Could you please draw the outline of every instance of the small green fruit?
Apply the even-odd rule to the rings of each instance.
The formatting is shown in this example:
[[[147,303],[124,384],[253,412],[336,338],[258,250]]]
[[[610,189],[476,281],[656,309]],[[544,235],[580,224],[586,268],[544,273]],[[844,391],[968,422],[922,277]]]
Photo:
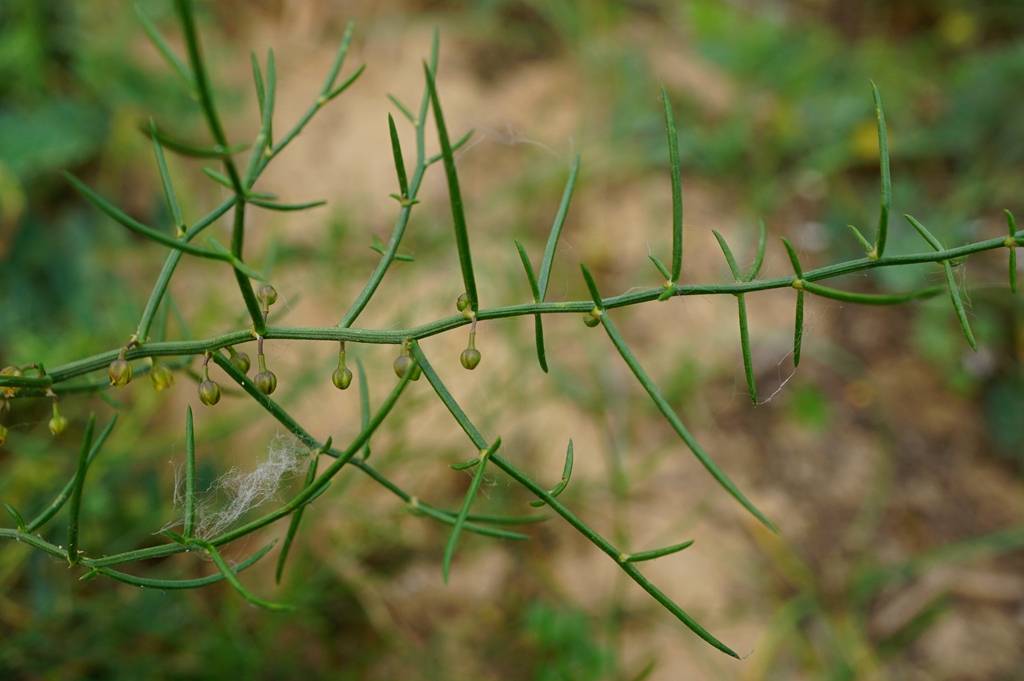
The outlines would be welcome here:
[[[278,297],[278,293],[274,287],[268,284],[261,285],[257,292],[257,299],[266,306],[274,305]]]
[[[208,406],[216,405],[219,402],[221,395],[220,385],[208,378],[199,383],[199,395],[202,403]]]
[[[250,358],[246,352],[236,352],[231,356],[230,361],[233,367],[243,374],[247,374],[251,366]]]
[[[469,306],[469,301],[468,297],[464,292],[458,296],[456,304],[457,310],[461,312],[466,310]]]
[[[351,383],[353,375],[350,369],[346,368],[336,368],[332,375],[332,382],[338,389],[343,390],[347,389]]]
[[[172,386],[174,382],[174,375],[172,371],[163,364],[155,363],[152,368],[150,375],[151,380],[156,391],[160,392]]]
[[[481,359],[481,353],[475,348],[467,348],[460,354],[460,361],[464,368],[471,370],[475,369],[478,365]]]
[[[108,369],[108,373],[111,385],[118,386],[125,386],[132,380],[132,368],[130,363],[122,357],[120,357],[111,362]]]
[[[66,428],[68,424],[66,417],[59,413],[55,413],[49,421],[48,426],[51,433],[55,437],[60,435]]]
[[[257,373],[253,380],[258,389],[265,395],[269,395],[273,393],[277,386],[277,379],[274,373],[269,370],[264,370]]]

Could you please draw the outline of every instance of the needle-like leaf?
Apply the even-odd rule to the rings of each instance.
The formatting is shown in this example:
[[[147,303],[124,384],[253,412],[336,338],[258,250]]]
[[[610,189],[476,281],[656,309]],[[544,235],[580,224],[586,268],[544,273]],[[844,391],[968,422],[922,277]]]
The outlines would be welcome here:
[[[155,124],[151,118],[150,128],[155,157],[160,175],[162,188],[167,205],[177,232],[184,233],[186,228],[173,186],[161,144],[157,138]]]
[[[26,524],[25,532],[34,533],[56,515],[71,496],[76,483],[77,473],[71,477],[49,506],[31,521]],[[87,467],[91,465],[102,448],[117,422],[117,415],[115,414],[105,427],[94,440],[89,450],[86,462]]]
[[[683,254],[683,204],[681,182],[681,166],[679,154],[678,135],[671,103],[666,89],[662,86],[661,95],[663,101],[665,124],[668,142],[673,208],[672,216],[673,220],[671,274],[670,280],[673,284],[678,283],[681,273]]]
[[[698,460],[721,486],[749,512],[773,532],[778,532],[777,526],[764,515],[736,486],[711,458],[687,429],[644,370],[628,347],[609,315],[606,313],[601,315],[600,320],[613,344],[661,413]],[[594,294],[598,296],[594,285]],[[584,268],[585,276],[589,275]]]
[[[977,350],[977,342],[970,326],[957,282],[949,259],[941,261],[944,272],[947,286],[955,312],[965,338],[972,350]],[[939,240],[917,220],[909,215],[904,215],[907,220],[936,251],[941,251],[945,249]]]
[[[797,279],[801,283],[797,288],[793,351],[793,361],[794,367],[799,366],[801,355],[804,326],[804,290],[808,287],[808,282],[803,281],[803,270],[797,252],[788,239],[783,236],[782,240]]]
[[[1004,211],[1006,217],[1009,235],[1007,243],[1009,250],[1009,263],[1008,272],[1010,289],[1012,293],[1017,293],[1017,254],[1016,250],[1017,246],[1015,239],[1017,231],[1017,226],[1014,215],[1008,210]]]
[[[624,562],[641,562],[655,559],[684,550],[694,544],[693,540],[689,540],[677,544],[642,552],[627,554],[623,557]]]
[[[228,582],[241,596],[254,605],[273,611],[290,611],[296,609],[291,605],[273,602],[257,597],[245,588],[238,578],[234,570],[227,564],[214,544],[202,541],[201,545]]]
[[[892,199],[890,163],[887,130],[880,94],[876,84],[871,82],[878,132],[880,167],[880,212],[876,243],[869,256],[876,259],[883,256],[886,243],[888,222]]]
[[[452,150],[434,77],[428,65],[424,63],[424,70],[446,173],[455,237],[466,295],[469,302],[469,309],[475,312],[479,310],[479,304],[473,268],[468,232],[464,213],[463,202]]]
[[[281,551],[278,556],[275,572],[275,582],[280,583],[291,546],[298,530],[307,503],[293,511]],[[315,452],[311,455],[303,485],[303,489],[309,486],[315,481],[320,452]],[[329,440],[324,449],[330,449],[330,441]]]
[[[755,406],[758,401],[756,384],[752,360],[752,355],[745,297],[744,293],[736,293],[741,352],[744,368],[744,372],[750,399]],[[723,253],[733,277],[738,282],[747,280],[740,270],[736,260],[725,238],[716,230],[712,231]]]
[[[92,568],[82,579],[97,575],[101,575],[134,586],[162,590],[179,590],[199,588],[219,582],[225,579],[224,573],[219,571],[215,574],[200,578],[188,579],[168,579],[140,577],[105,567]],[[276,540],[267,544],[252,555],[231,569],[236,575],[249,568],[265,556],[276,545]]]
[[[566,455],[561,478],[557,485],[548,491],[552,497],[558,497],[566,488],[570,481],[573,467],[574,457],[574,448],[572,439],[570,439],[567,446]],[[545,505],[543,498],[529,502],[532,507],[541,507]]]
[[[184,63],[179,59],[157,28],[146,15],[138,4],[135,4],[134,9],[144,31],[154,46],[172,69],[184,83],[189,93],[194,93],[195,84]]]
[[[389,133],[397,178],[399,183],[400,195],[402,199],[407,199],[409,195],[408,181],[406,171],[400,140],[393,116],[389,112],[388,119]]]
[[[501,438],[496,438],[492,444],[480,452],[480,464],[476,469],[454,524],[444,551],[442,567],[443,580],[447,583],[449,575],[451,562],[462,530],[469,514],[470,508],[482,482],[487,462],[500,446]]]
[[[183,534],[186,539],[191,539],[194,534],[196,507],[195,449],[195,440],[192,407],[187,405],[185,434],[186,450],[185,488]]]
[[[371,415],[370,401],[370,397],[367,376],[361,359],[357,357],[356,361],[361,420],[361,425],[364,430],[368,427]],[[367,460],[371,456],[370,439],[368,437],[363,447],[363,460]]]
[[[91,447],[95,425],[95,414],[91,414],[88,421],[79,454],[69,506],[69,512],[67,554],[68,562],[73,565],[79,562],[80,557],[78,549],[79,539],[79,515],[81,504],[82,492],[88,467],[88,454]]]

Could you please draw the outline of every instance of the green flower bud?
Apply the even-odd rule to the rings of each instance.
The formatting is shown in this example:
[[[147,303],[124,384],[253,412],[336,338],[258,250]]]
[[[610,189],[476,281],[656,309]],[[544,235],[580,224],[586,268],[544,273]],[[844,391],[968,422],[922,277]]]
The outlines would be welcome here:
[[[4,445],[6,441],[8,433],[8,429],[0,423],[0,446]]]
[[[160,392],[172,386],[174,382],[174,374],[169,368],[162,364],[158,363],[154,363],[150,375],[151,380],[156,391]]]
[[[257,292],[257,299],[266,306],[274,305],[278,297],[278,293],[274,287],[268,284],[261,285]]]
[[[243,374],[247,374],[251,366],[250,358],[246,352],[236,352],[231,355],[230,360],[229,360],[233,367]]]
[[[274,373],[269,370],[262,370],[255,375],[253,380],[258,389],[265,395],[269,395],[273,393],[277,386],[277,379]]]
[[[7,376],[18,377],[22,375],[21,370],[14,366],[7,366],[0,370],[0,376]],[[18,388],[16,387],[5,387],[0,389],[0,395],[6,398],[11,398],[16,395]]]
[[[399,378],[403,378],[407,372],[412,371],[410,380],[418,380],[422,372],[419,367],[410,356],[403,354],[395,359],[393,366],[395,373]]]
[[[199,395],[202,403],[208,406],[212,406],[218,403],[221,395],[220,385],[208,378],[202,381],[199,386]]]
[[[347,389],[351,383],[353,375],[350,369],[345,367],[335,369],[332,375],[332,382],[338,389],[343,390]]]
[[[55,413],[49,421],[48,426],[50,431],[53,436],[58,436],[66,429],[68,422],[64,416],[55,410]]]
[[[119,357],[110,363],[108,373],[111,385],[118,386],[122,386],[126,385],[131,381],[132,375],[132,368],[130,363],[122,357]]]
[[[467,348],[460,354],[460,361],[464,368],[471,370],[475,369],[478,365],[481,359],[481,353],[475,348]]]
[[[465,311],[469,306],[470,303],[468,297],[464,292],[458,296],[456,303],[457,310],[461,312]]]
[[[595,308],[595,309],[585,315],[584,316],[583,320],[586,326],[593,328],[600,324],[600,311]]]

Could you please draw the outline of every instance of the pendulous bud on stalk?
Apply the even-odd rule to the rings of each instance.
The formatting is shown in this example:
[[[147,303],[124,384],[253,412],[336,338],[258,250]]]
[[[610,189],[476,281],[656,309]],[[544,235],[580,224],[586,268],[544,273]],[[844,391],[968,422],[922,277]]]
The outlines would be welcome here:
[[[248,353],[236,351],[231,347],[229,346],[230,359],[229,360],[233,367],[243,374],[247,374],[251,366],[251,362]]]
[[[269,284],[265,284],[260,286],[257,292],[257,299],[266,307],[273,305],[277,300],[278,294],[275,288]]]
[[[201,402],[209,407],[215,405],[219,402],[221,395],[221,391],[219,385],[215,382],[207,377],[199,385],[199,394]]]
[[[475,369],[478,365],[481,359],[481,353],[475,347],[468,347],[461,352],[460,361],[464,368],[471,370]]]
[[[108,374],[111,386],[125,386],[132,380],[132,368],[130,363],[125,358],[123,353],[108,366]]]
[[[268,395],[272,394],[276,389],[277,385],[277,379],[275,374],[271,370],[263,369],[254,376],[253,381],[262,394]]]
[[[346,367],[342,367],[334,370],[332,377],[332,382],[338,389],[343,390],[347,389],[350,385],[353,377],[351,370]]]
[[[52,416],[48,424],[49,430],[54,437],[58,436],[66,429],[68,422],[66,418],[61,413],[57,401],[54,400],[53,405]]]
[[[154,360],[150,375],[151,380],[156,391],[160,392],[172,386],[174,382],[174,374],[167,366]]]

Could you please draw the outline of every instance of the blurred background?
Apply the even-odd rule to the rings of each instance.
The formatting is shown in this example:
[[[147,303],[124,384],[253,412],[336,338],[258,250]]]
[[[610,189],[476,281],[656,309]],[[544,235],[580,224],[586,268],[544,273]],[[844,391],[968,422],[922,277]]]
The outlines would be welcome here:
[[[502,436],[506,455],[541,481],[557,482],[567,439],[575,440],[576,474],[563,499],[593,526],[633,551],[694,538],[694,548],[645,566],[644,573],[746,659],[731,661],[698,640],[558,518],[530,528],[531,542],[510,544],[464,534],[447,588],[439,575],[447,528],[416,516],[353,470],[307,512],[281,587],[274,586],[273,554],[242,577],[254,592],[300,606],[290,615],[254,610],[227,586],[168,593],[93,580],[19,544],[0,544],[0,679],[611,679],[1024,679],[1024,401],[1022,304],[1006,290],[1006,252],[997,250],[960,266],[980,350],[967,348],[946,297],[891,310],[809,299],[803,362],[791,369],[793,293],[784,289],[748,296],[754,363],[763,403],[752,407],[746,394],[732,297],[690,297],[618,311],[614,319],[675,408],[725,470],[783,529],[768,535],[714,484],[658,414],[603,335],[567,315],[546,321],[550,376],[537,369],[529,318],[487,322],[478,331],[483,364],[472,374],[458,366],[464,330],[429,339],[423,347],[485,433]],[[317,94],[347,20],[358,22],[346,73],[365,61],[368,71],[273,163],[257,187],[291,201],[328,199],[328,206],[307,213],[250,212],[247,258],[270,273],[281,297],[271,319],[296,326],[335,324],[376,263],[372,242],[387,239],[396,212],[385,95],[418,104],[432,28],[441,30],[440,90],[452,136],[476,131],[458,158],[483,305],[513,304],[531,297],[511,240],[522,240],[537,264],[573,157],[582,154],[581,177],[552,275],[549,299],[584,299],[577,263],[589,263],[607,294],[661,283],[646,254],[669,257],[671,202],[659,88],[664,83],[677,110],[683,162],[687,283],[729,279],[710,230],[722,230],[743,262],[752,258],[758,218],[769,224],[768,277],[790,272],[777,236],[793,239],[807,268],[861,255],[845,225],[873,233],[878,211],[878,152],[869,80],[878,82],[889,123],[895,188],[889,252],[928,250],[898,215],[912,212],[949,245],[1005,234],[1003,207],[1024,215],[1024,118],[1018,114],[1024,73],[1024,5],[1018,2],[478,0],[326,1],[223,0],[200,4],[200,28],[230,141],[250,141],[259,127],[247,53],[274,47],[278,63],[277,130],[291,126]],[[149,140],[138,129],[149,117],[190,139],[208,140],[201,116],[121,1],[3,0],[0,14],[0,364],[62,364],[127,342],[165,254],[90,208],[58,174],[69,169],[148,224],[169,225]],[[141,376],[125,389],[61,400],[71,427],[56,440],[47,432],[48,400],[18,400],[3,418],[11,433],[0,451],[0,500],[36,514],[70,476],[87,414],[121,420],[89,475],[81,541],[93,555],[146,546],[179,512],[171,503],[186,403],[195,407],[201,482],[259,465],[281,428],[249,400],[228,393],[215,409],[198,405],[194,365],[160,394]],[[369,329],[411,325],[450,315],[461,288],[443,174],[432,168],[402,246],[416,261],[396,263],[358,324]],[[470,478],[447,467],[476,453],[421,380],[373,440],[374,465],[427,502],[457,507]],[[359,430],[358,396],[330,386],[337,345],[272,341],[266,347],[281,401],[316,435],[344,442]],[[172,284],[166,337],[200,338],[245,326],[245,311],[225,267],[185,257]],[[188,222],[228,196],[192,159],[168,159]],[[902,290],[943,281],[935,265],[851,275],[836,285],[865,291]],[[494,472],[475,505],[482,512],[523,513],[530,496]],[[393,347],[352,347],[366,366],[374,404],[391,388]],[[147,576],[202,576],[214,568],[193,555],[127,567]],[[141,6],[181,50],[170,1],[145,0]],[[236,560],[263,544],[260,536],[231,549]],[[60,518],[46,531],[58,542],[64,531]],[[284,499],[302,480],[287,480],[278,497]]]

